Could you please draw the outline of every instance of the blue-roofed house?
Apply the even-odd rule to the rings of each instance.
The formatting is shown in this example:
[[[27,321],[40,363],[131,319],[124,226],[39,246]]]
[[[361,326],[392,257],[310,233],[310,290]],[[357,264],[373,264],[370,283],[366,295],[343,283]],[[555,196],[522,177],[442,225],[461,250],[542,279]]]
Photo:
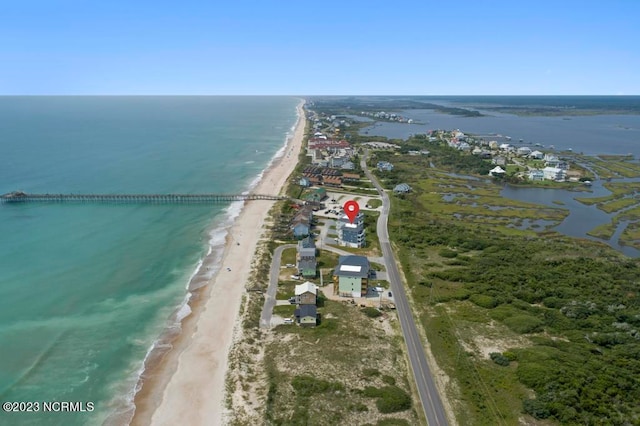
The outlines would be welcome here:
[[[379,171],[392,171],[394,168],[393,164],[390,163],[385,161],[379,161],[376,166]]]

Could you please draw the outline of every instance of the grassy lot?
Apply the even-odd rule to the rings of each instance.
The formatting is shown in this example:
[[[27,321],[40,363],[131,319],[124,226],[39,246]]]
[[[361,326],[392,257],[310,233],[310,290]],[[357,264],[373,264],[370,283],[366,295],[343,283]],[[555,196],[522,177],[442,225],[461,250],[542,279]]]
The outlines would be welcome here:
[[[382,201],[379,199],[370,199],[368,203],[369,206],[374,209],[382,206]]]
[[[289,248],[282,251],[281,266],[283,266],[287,264],[296,264],[296,248]]]
[[[387,313],[388,319],[374,319],[369,317],[358,307],[341,302],[327,301],[319,310],[322,320],[317,328],[302,328],[298,326],[278,326],[271,342],[267,344],[265,351],[268,381],[266,421],[272,424],[324,425],[329,424],[374,424],[381,420],[401,419],[411,425],[418,424],[419,419],[412,401],[406,397],[410,391],[406,363],[402,350],[402,340],[396,335],[398,325],[391,312]],[[401,403],[390,409],[399,411],[386,413],[390,407],[384,404],[383,388],[397,395],[400,402],[407,401],[408,405]]]

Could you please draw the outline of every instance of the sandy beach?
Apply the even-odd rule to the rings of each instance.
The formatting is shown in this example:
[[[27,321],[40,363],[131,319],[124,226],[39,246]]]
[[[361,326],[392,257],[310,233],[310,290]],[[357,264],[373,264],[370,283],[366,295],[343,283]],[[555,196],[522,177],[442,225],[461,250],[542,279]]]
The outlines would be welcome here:
[[[240,320],[239,312],[246,283],[250,275],[252,262],[258,241],[263,233],[263,225],[273,201],[258,200],[247,202],[231,228],[225,247],[220,270],[206,285],[194,292],[190,304],[193,313],[183,321],[181,334],[171,342],[173,348],[144,373],[142,388],[135,397],[136,410],[131,425],[173,425],[178,424],[201,425],[217,425],[222,423],[224,410],[225,384],[228,356],[233,340],[233,333]],[[273,194],[279,192],[295,167],[301,147],[306,123],[301,103],[298,107],[299,119],[282,157],[275,160],[254,189],[254,193]]]

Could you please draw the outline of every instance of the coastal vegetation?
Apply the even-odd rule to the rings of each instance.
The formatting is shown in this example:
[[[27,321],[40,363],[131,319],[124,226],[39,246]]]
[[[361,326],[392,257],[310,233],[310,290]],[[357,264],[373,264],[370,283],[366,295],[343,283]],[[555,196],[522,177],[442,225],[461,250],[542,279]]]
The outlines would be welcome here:
[[[451,152],[442,153],[437,146],[424,142],[432,158],[380,152],[375,153],[376,159],[393,162],[393,172],[377,172],[388,189],[400,182],[406,182],[414,189],[412,193],[394,196],[389,224],[391,236],[396,245],[413,304],[436,360],[453,381],[445,391],[454,404],[459,424],[516,424],[522,417],[571,424],[632,424],[640,419],[640,386],[636,378],[640,372],[640,302],[638,298],[640,266],[637,260],[629,259],[599,243],[565,237],[553,232],[535,232],[533,227],[517,226],[518,221],[543,219],[557,224],[566,214],[566,210],[501,199],[495,183],[457,176],[450,173],[482,174],[482,163]],[[639,233],[635,225],[628,233]],[[408,144],[419,145],[419,141],[411,140]]]
[[[226,405],[232,414],[229,423],[233,425],[271,424],[278,425],[319,425],[330,424],[411,425],[424,423],[412,400],[413,391],[409,382],[408,365],[395,313],[389,310],[361,309],[358,305],[342,301],[329,300],[320,294],[317,301],[319,322],[316,328],[306,328],[292,325],[281,325],[269,331],[259,328],[260,313],[264,300],[262,292],[266,289],[273,252],[278,245],[291,242],[291,235],[285,232],[287,220],[292,211],[291,203],[279,200],[269,212],[265,237],[258,248],[249,282],[242,309],[243,320],[242,327],[230,354]],[[338,254],[319,249],[318,267],[325,284],[331,282],[333,268],[337,264]],[[301,282],[290,278],[293,269],[284,267],[281,272],[278,286],[277,299],[293,297],[295,285]],[[371,243],[366,249],[348,249],[363,253],[380,251],[374,227],[378,212],[365,212],[365,223]],[[283,305],[274,307],[274,313],[286,317],[292,317],[295,305]],[[281,264],[295,263],[295,249],[284,249]],[[289,180],[286,194],[296,194],[299,188],[294,180]],[[298,166],[298,172],[302,169],[301,162]]]

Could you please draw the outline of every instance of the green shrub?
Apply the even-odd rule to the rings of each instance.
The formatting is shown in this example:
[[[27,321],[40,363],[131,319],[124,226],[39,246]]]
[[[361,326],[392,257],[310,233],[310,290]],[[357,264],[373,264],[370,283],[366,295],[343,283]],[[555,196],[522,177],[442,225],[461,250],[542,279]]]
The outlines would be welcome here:
[[[336,382],[331,382],[305,375],[295,376],[291,383],[297,394],[304,396],[311,396],[318,393],[333,391],[342,391],[345,389],[343,384]]]
[[[410,425],[407,420],[403,419],[390,418],[384,419],[378,421],[375,426],[408,426]]]
[[[365,307],[367,308],[363,308],[362,311],[366,315],[371,318],[376,318],[381,316],[382,314],[378,309],[371,307]]]
[[[384,414],[407,410],[407,409],[411,408],[411,398],[405,391],[395,386],[386,386],[380,390],[382,395],[376,402],[379,411]]]
[[[396,384],[396,380],[394,377],[387,375],[383,375],[382,377],[382,381],[387,384],[390,385],[394,385]]]
[[[533,399],[527,399],[523,401],[523,409],[525,413],[529,414],[538,419],[546,419],[551,415],[550,411],[546,408],[546,404],[544,402]]]
[[[517,354],[511,351],[504,351],[502,355],[510,361],[516,361],[517,359]]]
[[[363,395],[367,397],[376,398],[382,396],[382,394],[381,390],[375,387],[371,386],[366,386],[362,392]]]
[[[455,258],[458,254],[457,252],[446,248],[441,250],[437,253],[442,257],[447,258]]]
[[[498,305],[497,300],[493,297],[485,295],[479,294],[474,294],[469,297],[470,301],[479,306],[485,308],[490,309],[494,308]]]
[[[515,315],[504,319],[504,323],[511,329],[516,332],[523,334],[528,333],[539,331],[543,323],[541,320],[535,317],[527,315]]]
[[[364,369],[363,370],[363,375],[366,377],[371,377],[380,375],[380,374],[379,370],[370,368],[366,368]]]
[[[490,353],[490,358],[497,364],[503,366],[507,366],[510,364],[510,360],[508,358],[497,352],[492,352],[494,353]]]

